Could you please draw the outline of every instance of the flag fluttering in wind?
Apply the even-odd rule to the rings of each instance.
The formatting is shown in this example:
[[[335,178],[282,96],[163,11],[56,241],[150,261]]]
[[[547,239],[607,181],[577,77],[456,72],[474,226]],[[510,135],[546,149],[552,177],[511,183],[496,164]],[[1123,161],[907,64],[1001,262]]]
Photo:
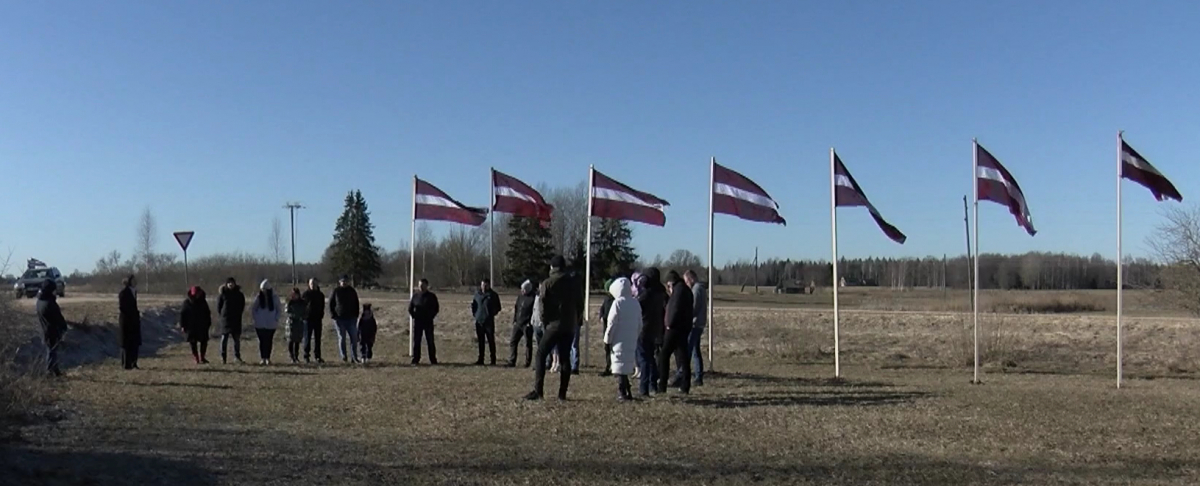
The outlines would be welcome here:
[[[493,169],[492,174],[492,180],[494,193],[493,212],[506,213],[522,217],[533,218],[543,221],[551,221],[553,207],[547,203],[540,193],[525,183],[513,177]]]
[[[1121,176],[1137,183],[1149,189],[1158,201],[1163,201],[1167,199],[1171,199],[1182,202],[1182,196],[1172,183],[1147,160],[1122,139],[1120,140],[1121,150],[1120,156],[1122,163]]]
[[[786,221],[779,213],[779,205],[771,196],[756,183],[737,172],[715,163],[714,160],[712,170],[713,212],[735,216],[745,220],[786,225]]]
[[[840,207],[853,207],[857,206],[866,207],[881,230],[892,240],[901,244],[905,243],[906,237],[903,233],[884,219],[879,212],[869,201],[864,192],[835,152],[834,157],[834,169],[835,175],[834,180],[835,206]]]
[[[1017,224],[1026,230],[1028,234],[1032,236],[1036,234],[1031,215],[1024,195],[1016,180],[1012,175],[996,158],[976,142],[975,146],[977,167],[976,173],[978,200],[986,200],[995,202],[1008,207],[1010,212],[1017,220]]]
[[[614,219],[638,222],[658,226],[665,226],[665,207],[670,206],[668,202],[651,194],[635,190],[593,169],[592,185],[590,194],[592,207],[591,216],[610,219]]]
[[[472,226],[480,226],[487,220],[488,209],[467,206],[450,197],[443,191],[425,181],[417,179],[415,188],[414,215],[416,220],[431,220],[452,222]]]

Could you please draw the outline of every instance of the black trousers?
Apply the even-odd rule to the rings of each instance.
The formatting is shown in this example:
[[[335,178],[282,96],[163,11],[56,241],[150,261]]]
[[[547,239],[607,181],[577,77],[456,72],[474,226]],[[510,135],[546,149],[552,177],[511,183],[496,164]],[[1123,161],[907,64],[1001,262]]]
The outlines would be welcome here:
[[[122,358],[123,368],[128,370],[137,367],[138,363],[139,346],[127,346],[122,349]]]
[[[478,345],[478,358],[477,363],[484,363],[484,356],[485,340],[490,353],[490,361],[493,366],[496,362],[495,329],[494,321],[486,323],[476,323],[475,328]]]
[[[559,399],[565,399],[568,390],[571,374],[570,365],[571,345],[573,341],[575,330],[574,325],[554,322],[546,326],[542,339],[539,343],[534,362],[535,377],[534,382],[534,392],[540,396],[544,395],[544,386],[547,364],[547,358],[552,350],[556,350],[558,354],[560,363],[560,384],[558,394]]]
[[[322,360],[321,347],[322,325],[321,320],[308,320],[305,327],[303,341],[303,351],[305,360],[309,360],[311,351],[312,357],[318,360]]]
[[[658,393],[665,393],[671,376],[670,358],[674,356],[677,364],[682,370],[682,376],[680,382],[680,388],[683,393],[689,393],[692,379],[691,368],[691,351],[688,345],[688,338],[690,334],[690,329],[668,329],[665,335],[663,345],[658,357]]]
[[[199,360],[205,359],[208,345],[208,340],[198,341],[193,341],[195,340],[189,342],[190,346],[193,356]]]
[[[428,344],[429,357],[430,363],[434,364],[438,363],[436,352],[436,348],[434,334],[434,322],[427,322],[415,321],[414,324],[413,334],[412,363],[419,363],[421,358],[421,350],[422,338],[424,337]]]
[[[274,329],[261,329],[257,328],[255,329],[259,342],[260,358],[264,360],[270,360],[273,347],[273,340],[276,330]]]
[[[533,331],[532,326],[523,324],[514,324],[510,341],[510,351],[508,363],[515,365],[518,355],[518,348],[523,338],[526,342],[525,365],[527,368],[531,365],[533,350]]]

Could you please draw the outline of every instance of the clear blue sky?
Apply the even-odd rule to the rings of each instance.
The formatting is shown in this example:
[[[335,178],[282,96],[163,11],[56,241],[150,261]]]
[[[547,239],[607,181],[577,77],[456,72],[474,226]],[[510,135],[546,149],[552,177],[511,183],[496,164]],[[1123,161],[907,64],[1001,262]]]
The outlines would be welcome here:
[[[468,204],[486,205],[489,165],[534,183],[572,184],[586,178],[587,165],[672,202],[666,228],[637,227],[637,247],[646,257],[683,247],[705,254],[708,162],[710,156],[756,180],[782,204],[787,228],[717,217],[717,262],[753,255],[829,258],[829,147],[833,145],[884,216],[910,236],[903,247],[887,240],[861,208],[839,210],[842,255],[917,256],[963,252],[961,196],[970,192],[971,137],[976,137],[1011,169],[1024,188],[1040,234],[1029,238],[999,205],[984,203],[980,217],[984,251],[1114,252],[1114,138],[1117,130],[1173,180],[1189,202],[1200,200],[1200,66],[1193,51],[1200,45],[1200,3],[1184,1],[829,2],[323,1],[33,2],[2,0],[0,22],[0,154],[6,209],[0,213],[0,249],[12,247],[19,262],[31,255],[69,269],[88,269],[108,250],[132,251],[138,213],[151,204],[161,227],[159,251],[173,251],[172,229],[196,230],[192,255],[235,250],[265,253],[270,222],[286,200],[300,200],[298,256],[315,260],[327,244],[346,190],[361,189],[371,206],[380,244],[391,250],[409,238],[410,179],[414,171]],[[1145,239],[1160,218],[1149,191],[1126,183],[1127,252],[1146,255]]]

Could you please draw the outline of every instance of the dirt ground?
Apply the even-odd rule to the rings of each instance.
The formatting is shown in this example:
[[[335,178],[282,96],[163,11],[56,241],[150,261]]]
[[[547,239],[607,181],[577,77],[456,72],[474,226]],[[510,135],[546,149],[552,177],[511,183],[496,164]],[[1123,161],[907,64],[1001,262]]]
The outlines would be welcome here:
[[[380,311],[381,330],[375,363],[365,367],[340,364],[333,332],[326,325],[323,365],[288,365],[282,336],[276,339],[273,366],[219,364],[195,365],[178,341],[141,360],[142,371],[125,372],[113,358],[70,370],[64,379],[51,381],[60,398],[53,418],[23,424],[14,436],[0,443],[0,484],[161,484],[184,485],[291,484],[795,484],[963,485],[968,484],[1196,484],[1200,476],[1200,388],[1197,383],[1195,320],[1139,316],[1127,320],[1127,383],[1121,391],[1114,388],[1115,330],[1112,317],[1089,315],[985,315],[981,323],[986,367],[982,385],[970,385],[970,316],[944,312],[846,311],[841,319],[842,380],[832,379],[832,317],[827,309],[783,308],[753,302],[721,304],[714,326],[717,370],[687,396],[673,393],[629,404],[615,402],[615,381],[595,376],[601,359],[598,330],[591,334],[591,367],[572,379],[570,400],[529,403],[519,399],[531,387],[531,370],[473,366],[476,350],[464,296],[443,296],[443,316],[437,328],[440,365],[412,367],[406,355],[407,323],[399,296],[369,295]],[[115,302],[85,296],[62,302],[70,320],[115,318]],[[498,331],[500,361],[507,356],[507,308]],[[142,309],[175,301],[146,297]],[[243,353],[253,359],[258,343],[245,342]]]

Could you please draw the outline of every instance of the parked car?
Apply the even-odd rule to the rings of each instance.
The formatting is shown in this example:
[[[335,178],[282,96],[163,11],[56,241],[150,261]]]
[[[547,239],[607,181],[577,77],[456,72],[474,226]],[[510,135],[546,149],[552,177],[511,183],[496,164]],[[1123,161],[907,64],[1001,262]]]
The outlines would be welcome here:
[[[65,296],[66,281],[60,271],[55,267],[41,267],[28,269],[17,281],[12,288],[16,298],[29,297],[35,297],[40,290],[46,279],[55,280],[57,287],[56,294],[60,297]]]

